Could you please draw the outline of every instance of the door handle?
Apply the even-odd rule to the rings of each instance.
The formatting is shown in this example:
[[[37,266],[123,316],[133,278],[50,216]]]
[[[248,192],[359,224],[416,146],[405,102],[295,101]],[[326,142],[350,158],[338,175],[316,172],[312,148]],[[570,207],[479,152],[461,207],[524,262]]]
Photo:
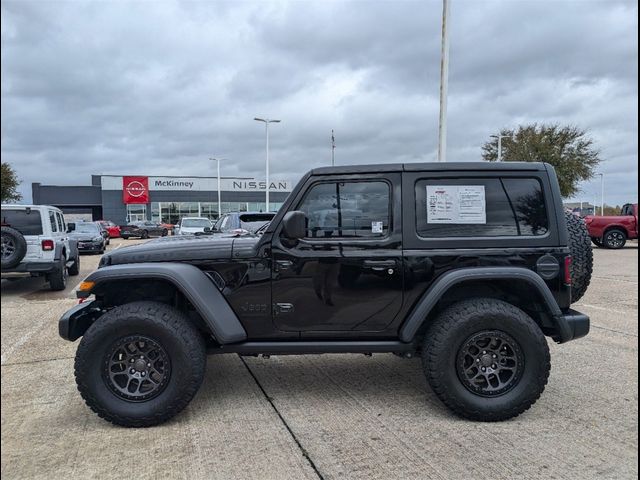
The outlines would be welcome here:
[[[278,271],[288,270],[293,264],[293,262],[288,260],[278,260],[274,263],[276,263],[276,267]]]
[[[381,270],[396,267],[396,260],[365,260],[362,265],[366,268],[370,268],[374,270]]]

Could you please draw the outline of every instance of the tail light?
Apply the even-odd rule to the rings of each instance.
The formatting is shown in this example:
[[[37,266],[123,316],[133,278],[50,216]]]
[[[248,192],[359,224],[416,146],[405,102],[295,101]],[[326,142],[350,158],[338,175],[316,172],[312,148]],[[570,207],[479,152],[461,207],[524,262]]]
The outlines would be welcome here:
[[[45,240],[42,240],[41,245],[43,251],[50,251],[54,250],[54,241],[49,239]]]
[[[564,282],[567,286],[572,284],[571,273],[572,257],[568,255],[564,259]]]

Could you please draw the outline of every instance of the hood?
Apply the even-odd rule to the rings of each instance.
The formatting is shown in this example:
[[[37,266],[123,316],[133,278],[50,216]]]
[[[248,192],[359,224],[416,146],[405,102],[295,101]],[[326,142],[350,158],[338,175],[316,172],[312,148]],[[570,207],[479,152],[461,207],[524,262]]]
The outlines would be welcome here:
[[[204,232],[204,228],[206,227],[183,227],[179,228],[179,230],[180,233],[189,233]]]
[[[203,260],[231,259],[234,243],[238,238],[231,236],[206,236],[176,236],[166,237],[141,244],[133,245],[114,250],[103,256],[99,266],[133,263],[154,262],[187,262]],[[243,251],[247,249],[247,239],[243,239]],[[253,237],[252,242],[254,246],[259,237]]]

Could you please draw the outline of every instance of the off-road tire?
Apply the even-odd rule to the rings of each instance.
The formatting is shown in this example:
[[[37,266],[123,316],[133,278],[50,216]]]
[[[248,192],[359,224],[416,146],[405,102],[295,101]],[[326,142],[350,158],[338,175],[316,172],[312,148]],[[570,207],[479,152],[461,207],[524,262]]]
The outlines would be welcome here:
[[[527,410],[535,403],[542,393],[547,383],[550,370],[550,356],[546,339],[535,321],[520,309],[504,301],[488,298],[475,298],[456,303],[441,313],[433,323],[425,336],[422,353],[423,366],[428,382],[441,401],[455,413],[465,418],[481,421],[500,421],[515,417]],[[482,396],[471,391],[463,383],[458,374],[456,362],[459,351],[471,336],[482,331],[496,331],[505,333],[518,343],[524,357],[524,366],[518,381],[511,389],[502,394],[492,397]]]
[[[593,252],[591,244],[591,240],[585,223],[583,219],[571,213],[566,213],[566,222],[569,235],[569,246],[572,258],[571,269],[572,291],[572,302],[576,302],[584,296],[590,283],[593,270]]]
[[[62,258],[59,263],[58,267],[52,272],[48,275],[48,279],[51,291],[61,291],[65,289],[67,285],[67,281],[69,273],[67,268],[66,263],[64,258]]]
[[[1,233],[2,250],[1,261],[1,269],[9,269],[18,265],[27,253],[27,246],[25,238],[19,231],[7,226],[1,226]]]
[[[75,375],[78,388],[87,405],[102,418],[114,424],[129,427],[148,427],[165,422],[183,410],[195,395],[203,381],[206,364],[205,339],[183,313],[165,304],[147,301],[141,301],[126,304],[112,309],[97,320],[86,332],[79,345],[75,360]],[[119,397],[109,388],[108,381],[103,375],[106,357],[112,344],[129,335],[143,335],[161,345],[168,355],[171,367],[169,377],[164,388],[157,396],[144,401],[129,401]]]
[[[68,274],[71,276],[77,276],[80,272],[80,255],[78,251],[74,260],[72,265],[68,268]]]
[[[608,249],[620,249],[624,247],[626,243],[627,237],[626,233],[621,229],[617,228],[613,228],[605,232],[603,236],[602,242],[604,247]]]

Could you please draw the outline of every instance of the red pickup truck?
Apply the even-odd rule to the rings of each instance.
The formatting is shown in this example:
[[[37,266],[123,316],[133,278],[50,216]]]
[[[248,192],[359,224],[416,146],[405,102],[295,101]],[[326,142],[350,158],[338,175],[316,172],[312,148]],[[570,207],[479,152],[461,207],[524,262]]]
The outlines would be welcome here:
[[[628,239],[638,239],[638,204],[625,204],[622,208],[620,215],[616,216],[586,216],[585,220],[592,242],[598,246],[613,249],[619,249],[623,247]]]

